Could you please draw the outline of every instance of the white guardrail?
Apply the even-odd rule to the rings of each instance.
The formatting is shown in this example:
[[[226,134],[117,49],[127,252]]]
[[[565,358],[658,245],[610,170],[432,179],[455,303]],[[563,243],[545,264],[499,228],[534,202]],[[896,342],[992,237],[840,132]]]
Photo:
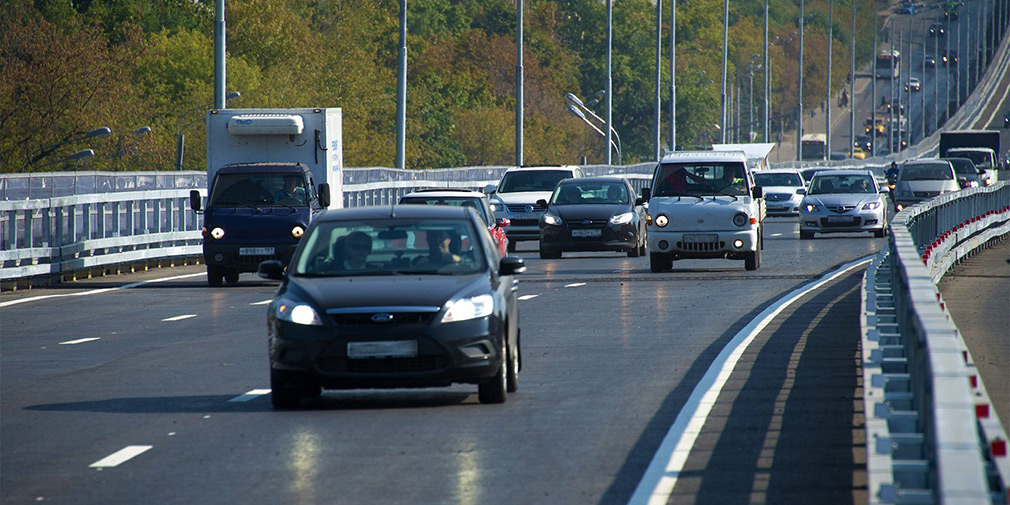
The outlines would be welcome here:
[[[1010,231],[1010,182],[1003,181],[990,188],[975,188],[942,196],[898,213],[890,224],[890,246],[872,262],[864,278],[862,321],[862,362],[866,424],[869,500],[870,504],[1007,504],[1007,484],[1010,480],[1006,433],[992,405],[970,354],[935,285],[950,267],[972,253],[1005,238]]]

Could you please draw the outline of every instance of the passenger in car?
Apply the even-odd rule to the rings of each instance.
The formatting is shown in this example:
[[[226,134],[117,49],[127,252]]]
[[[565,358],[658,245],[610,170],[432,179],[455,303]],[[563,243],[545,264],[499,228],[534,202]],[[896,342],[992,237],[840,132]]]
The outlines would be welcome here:
[[[461,245],[460,237],[454,232],[447,230],[432,230],[427,232],[427,240],[429,248],[429,254],[425,257],[419,257],[417,264],[424,265],[442,266],[454,263],[458,263],[463,260],[458,253]]]
[[[339,238],[334,242],[333,251],[333,261],[332,266],[339,270],[353,271],[367,268],[367,260],[372,248],[372,241],[369,235],[361,231],[353,231],[347,235]]]

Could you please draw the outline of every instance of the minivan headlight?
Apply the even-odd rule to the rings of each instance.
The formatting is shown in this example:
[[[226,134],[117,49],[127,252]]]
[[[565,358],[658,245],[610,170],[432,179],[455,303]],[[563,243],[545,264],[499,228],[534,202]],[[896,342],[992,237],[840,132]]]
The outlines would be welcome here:
[[[633,214],[630,212],[619,214],[614,215],[610,218],[609,223],[615,225],[627,224],[631,222],[633,218]]]
[[[742,227],[746,225],[748,221],[748,216],[743,213],[738,213],[734,215],[732,220],[734,225],[739,226],[737,227]]]
[[[655,219],[655,224],[659,227],[661,228],[666,226],[669,222],[669,218],[664,214],[659,214]]]
[[[446,307],[446,311],[442,318],[443,323],[463,321],[485,317],[490,315],[493,310],[493,299],[490,293],[476,296],[447,302]]]

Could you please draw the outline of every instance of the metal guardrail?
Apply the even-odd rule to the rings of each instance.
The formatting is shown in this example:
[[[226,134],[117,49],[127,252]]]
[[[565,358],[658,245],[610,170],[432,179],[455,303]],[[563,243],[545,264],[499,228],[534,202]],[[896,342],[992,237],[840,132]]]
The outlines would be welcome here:
[[[1007,435],[997,416],[969,352],[942,300],[935,284],[954,263],[974,251],[1010,234],[1010,182],[1001,182],[991,188],[976,188],[946,195],[902,211],[892,219],[890,246],[873,261],[865,276],[862,303],[862,361],[866,423],[869,503],[1006,504],[1008,499],[1007,485],[1010,481],[1010,462],[1006,456]]]

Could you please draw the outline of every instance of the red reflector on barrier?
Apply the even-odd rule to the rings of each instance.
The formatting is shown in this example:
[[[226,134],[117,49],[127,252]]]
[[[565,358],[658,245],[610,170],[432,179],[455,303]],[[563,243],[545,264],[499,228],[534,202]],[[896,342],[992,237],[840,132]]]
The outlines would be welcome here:
[[[978,382],[977,375],[971,375],[969,379],[970,379],[970,384],[973,389],[976,389],[978,386]]]
[[[992,457],[1007,457],[1007,440],[997,439],[990,443],[991,452]]]
[[[989,404],[979,404],[975,405],[976,417],[980,419],[985,419],[989,417]]]

